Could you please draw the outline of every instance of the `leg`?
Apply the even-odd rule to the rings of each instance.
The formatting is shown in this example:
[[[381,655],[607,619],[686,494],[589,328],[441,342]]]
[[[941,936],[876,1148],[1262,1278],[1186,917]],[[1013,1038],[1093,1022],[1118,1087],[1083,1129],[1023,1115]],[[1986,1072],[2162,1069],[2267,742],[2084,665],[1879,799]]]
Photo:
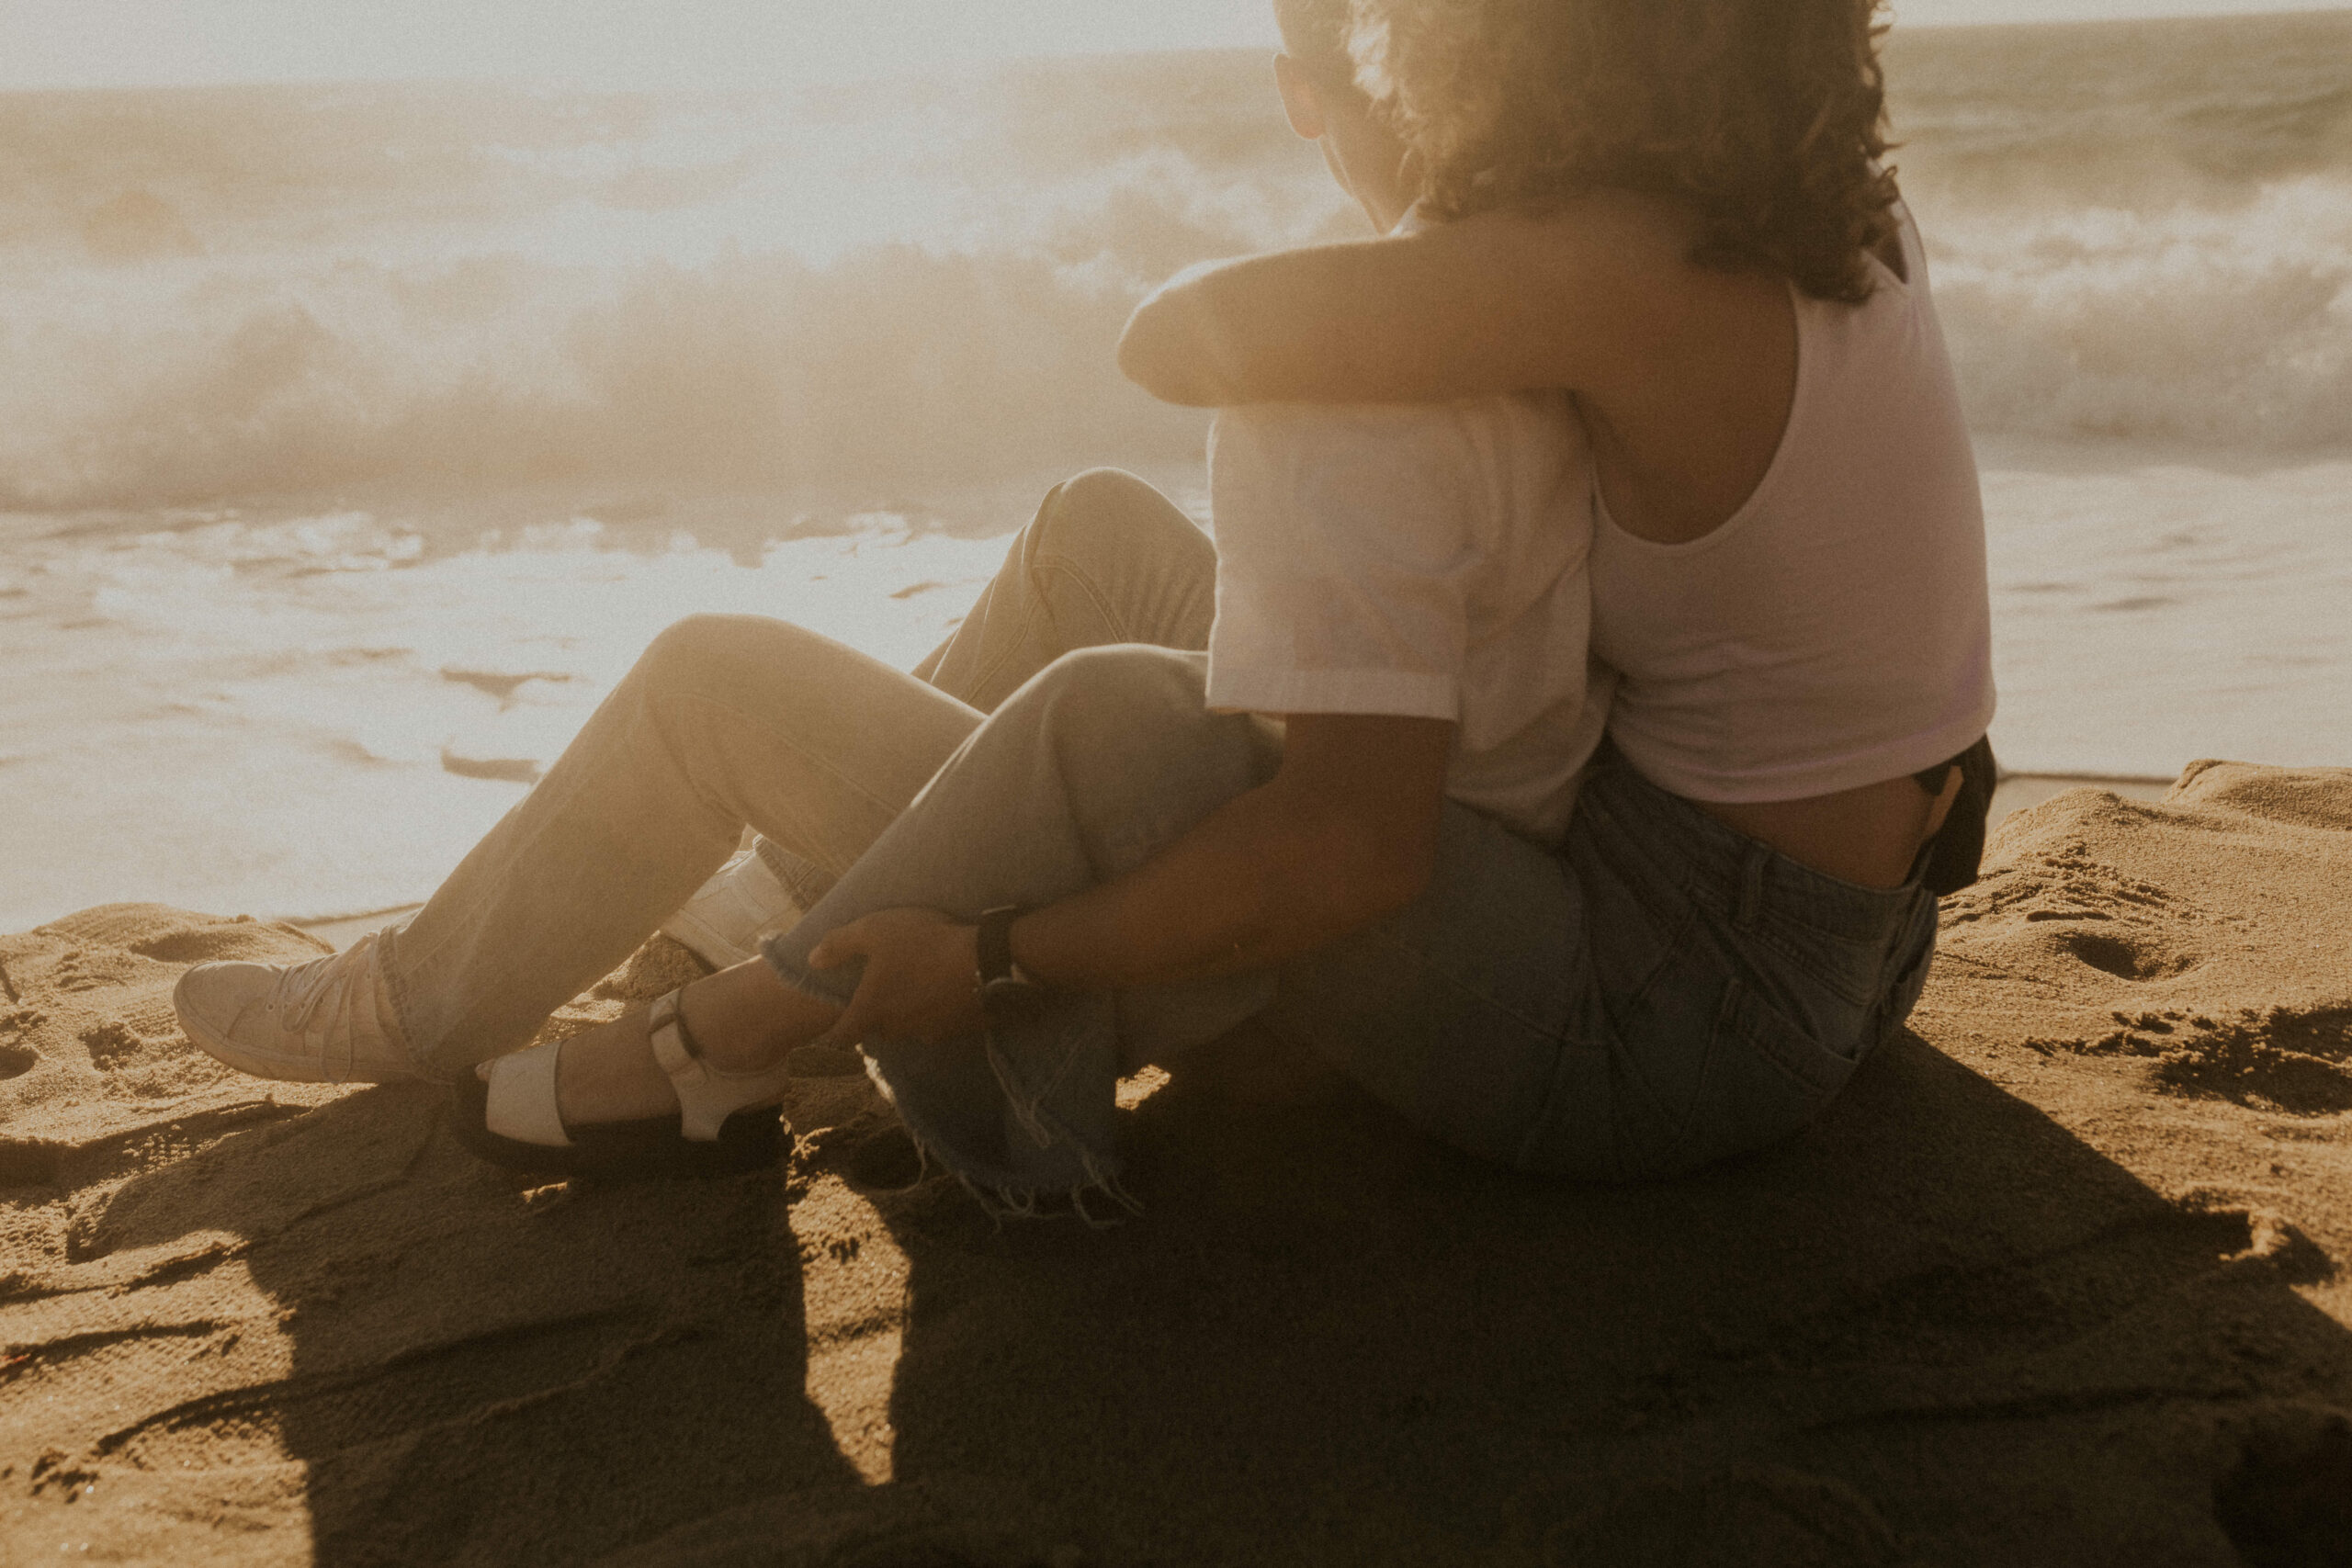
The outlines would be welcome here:
[[[905,674],[781,621],[697,615],[665,630],[590,720],[547,776],[464,860],[421,912],[390,937],[384,976],[398,1018],[419,1065],[442,1077],[525,1043],[551,1010],[624,958],[732,852],[747,822],[828,875],[846,871],[979,722],[973,710]]]
[[[1205,656],[1130,646],[1075,652],[1029,682],[984,723],[913,804],[797,927],[767,943],[766,957],[784,982],[823,1002],[843,1003],[856,986],[856,966],[813,972],[806,956],[829,930],[880,908],[918,904],[969,918],[996,904],[1046,904],[1137,866],[1223,804],[1270,778],[1279,764],[1279,745],[1248,716],[1209,714],[1203,702]],[[1113,1089],[1121,1072],[1135,1062],[1216,1037],[1272,999],[1272,977],[1261,976],[1115,994],[1056,996],[1035,1024],[932,1045],[871,1038],[864,1043],[914,1135],[972,1185],[1018,1203],[1041,1191],[1071,1190],[1114,1181]]]
[[[1050,491],[1032,522],[1016,537],[1001,569],[958,629],[915,670],[915,674],[982,712],[993,712],[1012,691],[1064,654],[1085,648],[1133,642],[1193,651],[1206,649],[1215,604],[1216,552],[1207,536],[1159,492],[1135,476],[1104,468],[1079,475]]]
[[[983,713],[993,712],[1013,691],[1064,654],[1086,648],[1134,642],[1194,651],[1205,649],[1215,609],[1216,552],[1206,536],[1186,515],[1147,482],[1119,469],[1097,468],[1078,475],[1049,491],[1030,524],[1016,536],[998,573],[954,634],[915,668],[914,675]],[[812,907],[830,886],[833,873],[805,861],[772,840],[757,845],[764,878],[749,891],[750,904],[773,922],[789,912],[767,908],[779,886],[799,909]],[[728,956],[752,943],[739,919],[729,926]]]
[[[1531,1132],[1555,1114],[1578,1121],[1567,1142],[1607,1141],[1610,1058],[1595,1023],[1585,892],[1562,856],[1452,801],[1444,807],[1436,870],[1424,895],[1401,913],[1285,967],[1277,1001],[1261,1020],[1283,1037],[1316,1051],[1426,1132],[1469,1152],[1507,1164],[1523,1164]]]
[[[1522,840],[1465,808],[1448,806],[1437,874],[1426,896],[1400,915],[1290,966],[1266,1022],[1328,1056],[1426,1132],[1468,1152],[1531,1172],[1613,1180],[1669,1175],[1788,1137],[1828,1104],[1874,1043],[1896,1028],[1918,993],[1934,930],[1934,902],[1918,888],[1866,889],[1815,874],[1655,787],[1606,750],[1588,779],[1565,842],[1556,852]]]

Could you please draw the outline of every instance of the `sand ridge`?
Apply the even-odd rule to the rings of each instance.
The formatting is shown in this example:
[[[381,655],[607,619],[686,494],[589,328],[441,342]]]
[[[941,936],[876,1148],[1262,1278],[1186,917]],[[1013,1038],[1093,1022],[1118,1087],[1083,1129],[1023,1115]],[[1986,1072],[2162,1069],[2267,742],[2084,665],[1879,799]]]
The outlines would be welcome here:
[[[289,927],[114,905],[0,941],[0,1557],[136,1562],[1026,1564],[1279,1562],[1900,1564],[2333,1562],[2352,1518],[2352,773],[2198,764],[2160,801],[2074,790],[2005,822],[1982,885],[1949,901],[1936,976],[1909,1032],[1879,1050],[1824,1122],[1785,1147],[1678,1182],[1623,1190],[1534,1183],[1433,1148],[1335,1078],[1246,1030],[1128,1096],[1144,1216],[1102,1233],[1067,1223],[993,1226],[949,1181],[915,1176],[886,1110],[854,1072],[805,1077],[790,1100],[794,1154],[776,1170],[715,1183],[532,1185],[472,1161],[442,1128],[437,1090],[264,1085],[220,1069],[177,1037],[167,992],[184,964],[219,955],[301,959],[322,944]],[[658,941],[556,1020],[559,1033],[676,985],[692,961]]]

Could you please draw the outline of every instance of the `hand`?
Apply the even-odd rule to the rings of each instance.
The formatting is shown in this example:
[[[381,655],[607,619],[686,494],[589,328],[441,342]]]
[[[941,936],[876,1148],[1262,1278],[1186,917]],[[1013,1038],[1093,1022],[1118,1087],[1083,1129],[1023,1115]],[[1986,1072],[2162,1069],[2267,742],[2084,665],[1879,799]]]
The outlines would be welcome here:
[[[881,910],[832,931],[811,951],[811,967],[825,971],[862,956],[866,964],[851,1003],[819,1043],[854,1046],[870,1034],[931,1042],[978,1031],[984,1023],[977,980],[977,926],[959,923],[940,911],[917,907]]]

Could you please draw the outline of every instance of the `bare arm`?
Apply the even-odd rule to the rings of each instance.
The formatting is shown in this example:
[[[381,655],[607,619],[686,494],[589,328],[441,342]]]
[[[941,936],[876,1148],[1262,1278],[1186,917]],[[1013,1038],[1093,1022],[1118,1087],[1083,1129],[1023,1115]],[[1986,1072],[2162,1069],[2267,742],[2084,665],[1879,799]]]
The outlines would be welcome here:
[[[1617,521],[1638,535],[1668,543],[1701,536],[1736,512],[1769,469],[1792,405],[1797,363],[1796,325],[1783,278],[1758,270],[1724,271],[1690,262],[1689,220],[1649,198],[1600,194],[1544,217],[1492,212],[1381,240],[1299,250],[1211,265],[1179,276],[1137,309],[1120,344],[1121,367],[1154,396],[1182,403],[1429,401],[1552,388],[1576,392]]]
[[[1439,812],[1455,727],[1445,721],[1357,716],[1299,716],[1290,719],[1283,764],[1272,782],[1233,799],[1157,857],[1125,875],[1036,911],[1012,926],[1015,959],[1049,986],[1091,990],[1207,977],[1272,967],[1363,927],[1408,904],[1424,889],[1434,863]]]
[[[1390,238],[1327,245],[1210,264],[1179,276],[1136,309],[1119,344],[1120,368],[1162,400],[1208,406],[1262,401],[1414,401],[1544,388],[1599,389],[1615,384],[1694,327],[1688,266],[1655,209],[1599,197],[1540,219],[1491,212]]]
[[[1099,990],[1211,977],[1272,967],[1374,922],[1419,896],[1434,868],[1440,807],[1456,727],[1449,721],[1364,716],[1297,716],[1290,718],[1283,761],[1274,779],[1233,799],[1139,868],[1027,915],[1012,927],[1012,953],[1022,967],[1055,989]],[[868,962],[856,996],[828,1036],[852,1042],[873,1031],[933,1039],[978,1025],[974,930],[931,910],[885,910],[833,931],[810,955],[819,968],[863,956]]]

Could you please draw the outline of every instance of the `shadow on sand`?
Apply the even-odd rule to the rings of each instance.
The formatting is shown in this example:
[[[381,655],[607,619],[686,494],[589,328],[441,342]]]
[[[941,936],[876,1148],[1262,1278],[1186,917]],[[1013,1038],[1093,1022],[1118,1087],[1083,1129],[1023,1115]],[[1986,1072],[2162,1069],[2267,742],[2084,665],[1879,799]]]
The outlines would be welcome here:
[[[805,1139],[791,1168],[727,1181],[525,1190],[453,1145],[430,1092],[375,1089],[242,1132],[130,1181],[74,1223],[82,1258],[225,1227],[292,1347],[281,1376],[162,1410],[106,1433],[78,1462],[91,1470],[300,1460],[316,1562],[950,1565],[1208,1563],[2295,1564],[2341,1561],[2352,1336],[2292,1290],[2333,1268],[2310,1244],[2278,1245],[2246,1212],[2172,1205],[2040,1112],[1911,1035],[1878,1053],[1825,1122],[1787,1147],[1671,1185],[1618,1190],[1543,1184],[1479,1167],[1427,1144],[1349,1089],[1326,1081],[1241,1092],[1257,1042],[1246,1032],[1198,1059],[1132,1113],[1146,1214],[1104,1232],[1064,1221],[993,1227],[950,1182],[858,1192],[888,1137],[848,1125]],[[810,1321],[820,1344],[862,1333],[897,1348],[879,1469],[809,1395]],[[894,1247],[902,1269],[855,1267]]]

